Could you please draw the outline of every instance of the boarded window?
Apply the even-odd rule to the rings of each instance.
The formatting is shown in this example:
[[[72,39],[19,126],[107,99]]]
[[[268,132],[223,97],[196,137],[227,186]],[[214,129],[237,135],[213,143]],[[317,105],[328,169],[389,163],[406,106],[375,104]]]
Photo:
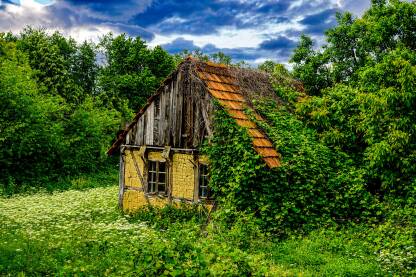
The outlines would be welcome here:
[[[166,169],[166,164],[165,162],[155,161],[149,161],[148,164],[148,193],[155,193],[166,194],[166,179],[167,181],[166,174],[167,176]]]
[[[202,199],[208,199],[211,197],[211,193],[210,189],[208,185],[209,179],[208,165],[203,164],[199,164],[198,170],[199,190],[199,198]]]

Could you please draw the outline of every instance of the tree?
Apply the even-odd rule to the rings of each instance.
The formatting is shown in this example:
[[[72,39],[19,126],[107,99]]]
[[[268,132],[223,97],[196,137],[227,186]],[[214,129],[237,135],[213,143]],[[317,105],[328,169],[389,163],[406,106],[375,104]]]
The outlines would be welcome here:
[[[76,103],[62,97],[69,95],[61,92],[63,76],[59,75],[63,71],[40,73],[40,69],[55,68],[52,63],[48,63],[37,65],[38,70],[33,70],[30,65],[30,57],[44,61],[39,51],[49,43],[50,37],[37,33],[24,38],[23,43],[18,37],[16,42],[6,39],[0,33],[0,169],[0,193],[11,193],[25,190],[25,187],[48,186],[50,182],[69,175],[76,175],[93,171],[101,168],[107,159],[105,151],[116,131],[120,117],[116,111],[107,108],[99,101],[91,96],[76,98]],[[45,55],[49,58],[56,56],[62,58],[56,68],[65,69],[65,64],[68,60],[63,59],[64,54],[59,54],[59,47],[52,45],[54,49]],[[45,90],[47,85],[55,90],[51,92]],[[65,44],[64,40],[59,40],[59,44]]]
[[[75,82],[71,75],[71,69],[73,65],[73,58],[77,50],[74,40],[68,40],[58,33],[55,33],[51,36],[47,35],[44,31],[27,28],[20,35],[17,41],[17,48],[27,54],[29,59],[29,64],[34,71],[34,75],[40,87],[39,87],[41,94],[59,95],[69,103],[77,104],[81,102],[83,93],[81,86]]]
[[[331,85],[332,81],[330,77],[329,65],[327,64],[328,60],[328,55],[317,52],[313,50],[313,43],[311,38],[302,34],[299,44],[295,50],[290,62],[294,63],[293,74],[294,77],[302,81],[306,91],[311,95],[319,95],[321,90]]]
[[[113,107],[122,112],[125,118],[130,119],[132,111],[138,110],[145,104],[147,99],[156,89],[160,83],[174,68],[174,59],[160,47],[149,49],[146,44],[140,37],[134,38],[128,37],[124,34],[114,37],[111,33],[101,40],[100,45],[106,57],[106,63],[100,70],[98,86],[99,84],[100,96],[104,99],[104,104]]]
[[[17,50],[15,44],[6,42],[0,38],[0,48],[4,54],[0,56],[0,160],[0,184],[3,184],[3,189],[7,192],[13,192],[15,183],[21,184],[29,179],[47,175],[48,169],[60,163],[55,151],[62,146],[63,141],[60,137],[63,131],[61,122],[55,120],[61,117],[63,108],[59,104],[59,100],[52,96],[44,96],[39,94],[36,83],[33,79],[33,73],[24,54]]]
[[[232,62],[232,58],[229,56],[220,51],[211,55],[210,56],[213,61],[217,63],[228,65],[231,65]]]
[[[306,36],[302,36],[300,42],[293,55],[291,61],[294,65],[294,75],[304,83],[306,91],[311,95],[319,95],[320,91],[338,82],[354,82],[358,80],[358,72],[361,67],[381,61],[386,54],[400,46],[416,51],[416,4],[398,0],[384,1],[372,1],[372,7],[360,18],[355,18],[349,13],[337,14],[337,25],[326,32],[327,43],[321,51],[314,51],[312,40]]]
[[[321,139],[325,144],[348,153],[358,166],[365,169],[366,182],[370,191],[387,195],[404,196],[408,199],[415,197],[416,171],[415,161],[416,157],[416,115],[415,110],[416,102],[414,85],[416,81],[416,56],[415,52],[416,4],[394,0],[390,1],[373,1],[371,8],[360,18],[354,18],[349,14],[338,15],[338,25],[326,32],[328,43],[321,52],[311,50],[311,41],[303,38],[292,59],[295,63],[295,73],[304,82],[307,92],[315,96],[307,98],[296,104],[298,116],[318,131]],[[334,85],[319,88],[311,86],[317,80],[329,78]],[[324,64],[329,70],[322,72],[313,69],[316,61],[324,61],[322,57],[327,57]]]
[[[266,72],[270,74],[272,74],[277,63],[273,62],[275,61],[268,60],[264,62],[258,66],[258,69],[262,71]]]
[[[73,65],[71,69],[73,78],[78,85],[82,88],[84,96],[90,95],[91,96],[95,94],[95,90],[96,82],[98,71],[98,66],[96,60],[96,46],[93,44],[85,41],[78,48],[73,58]]]

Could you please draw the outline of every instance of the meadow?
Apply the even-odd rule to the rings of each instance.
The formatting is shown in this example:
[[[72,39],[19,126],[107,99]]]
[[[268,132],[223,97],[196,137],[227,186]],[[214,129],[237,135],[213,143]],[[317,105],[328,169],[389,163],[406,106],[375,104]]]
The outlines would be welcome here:
[[[353,229],[347,232],[329,228],[315,231],[306,236],[293,236],[281,241],[261,232],[255,225],[243,219],[230,228],[214,221],[206,224],[206,211],[193,207],[184,207],[180,209],[169,207],[159,210],[148,210],[140,212],[135,216],[122,214],[117,205],[118,188],[114,186],[89,189],[15,196],[0,199],[0,215],[2,223],[0,229],[0,276],[37,276],[60,275],[93,276],[130,276],[134,275],[201,276],[214,275],[311,276],[357,276],[384,275],[378,261],[380,257],[373,253],[373,249]]]

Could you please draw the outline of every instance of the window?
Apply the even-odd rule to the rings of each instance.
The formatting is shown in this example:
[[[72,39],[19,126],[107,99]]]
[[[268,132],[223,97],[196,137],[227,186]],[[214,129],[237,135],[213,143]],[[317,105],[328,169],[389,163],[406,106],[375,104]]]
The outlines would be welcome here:
[[[199,170],[198,169],[199,176],[198,174],[199,186],[199,198],[202,199],[209,199],[211,196],[211,192],[209,187],[208,186],[209,178],[208,169],[208,165],[202,164],[200,164],[198,168]]]
[[[147,192],[150,193],[161,193],[165,194],[166,192],[166,164],[165,162],[153,161],[149,161],[148,164],[148,187]]]

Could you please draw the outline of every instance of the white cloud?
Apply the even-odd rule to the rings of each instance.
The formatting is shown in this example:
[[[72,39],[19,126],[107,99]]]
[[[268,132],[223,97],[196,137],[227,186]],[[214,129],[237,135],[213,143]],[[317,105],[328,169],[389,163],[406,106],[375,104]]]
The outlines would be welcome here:
[[[81,42],[85,40],[92,41],[98,41],[100,37],[109,32],[116,34],[116,35],[122,33],[121,28],[109,23],[95,24],[83,24],[69,13],[65,24],[61,19],[56,17],[47,6],[40,4],[33,0],[21,0],[19,5],[5,4],[3,10],[0,10],[0,32],[10,32],[17,33],[21,31],[27,26],[32,26],[36,28],[41,28],[50,33],[56,31],[58,31],[67,36],[71,36],[76,40]],[[63,2],[57,3],[62,8],[69,8],[69,6]]]
[[[339,4],[341,9],[345,11],[349,11],[358,16],[361,16],[364,12],[366,10],[370,7],[371,3],[370,0],[358,0],[360,1],[354,0],[338,0]]]
[[[26,25],[30,24],[37,27],[43,26],[47,25],[48,26],[54,21],[53,17],[48,14],[46,9],[44,5],[38,3],[32,0],[22,0],[20,5],[7,4],[3,3],[3,8],[0,12],[0,31],[8,31],[17,32],[23,29]]]

